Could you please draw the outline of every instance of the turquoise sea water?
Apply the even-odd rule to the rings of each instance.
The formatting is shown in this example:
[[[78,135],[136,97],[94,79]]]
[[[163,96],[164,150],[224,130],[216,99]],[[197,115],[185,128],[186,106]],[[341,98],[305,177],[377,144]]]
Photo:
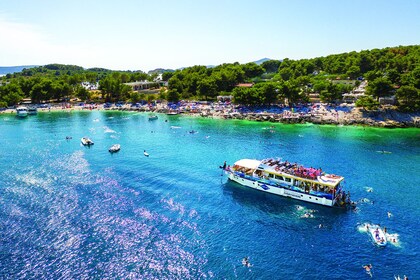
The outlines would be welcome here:
[[[84,279],[88,278],[157,279],[370,279],[361,266],[370,262],[373,266],[373,279],[393,279],[394,275],[409,275],[411,280],[420,278],[419,257],[420,175],[420,129],[391,129],[305,125],[291,125],[159,115],[159,120],[149,121],[146,113],[95,112],[43,113],[22,119],[9,115],[0,115],[0,279]],[[258,192],[228,181],[218,167],[225,159],[229,165],[242,158],[262,158],[278,157],[345,176],[345,189],[350,191],[353,200],[362,200],[356,212],[336,210]],[[381,248],[374,246],[368,235],[358,227],[366,222],[387,226],[388,232],[399,234],[399,244]],[[79,139],[87,135],[96,143],[90,149],[81,145]],[[121,151],[111,155],[107,149],[114,143],[121,143]],[[315,209],[314,218],[300,218],[306,209]],[[252,265],[244,268],[241,261],[247,255]],[[143,156],[143,149],[149,153],[150,157]]]

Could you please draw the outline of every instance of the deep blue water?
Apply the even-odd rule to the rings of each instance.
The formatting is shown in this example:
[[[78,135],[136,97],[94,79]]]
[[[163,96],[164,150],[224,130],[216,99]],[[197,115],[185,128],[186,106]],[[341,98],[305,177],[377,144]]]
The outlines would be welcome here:
[[[0,279],[84,279],[88,278],[157,279],[370,279],[361,266],[370,262],[373,266],[373,277],[377,279],[393,279],[394,275],[408,275],[412,279],[420,279],[419,244],[420,188],[420,129],[389,129],[308,125],[291,125],[159,115],[157,121],[148,121],[147,114],[123,112],[65,112],[59,113],[43,113],[23,119],[8,115],[0,115]],[[337,210],[265,194],[227,181],[218,167],[225,160],[230,164],[242,158],[262,158],[278,157],[345,176],[345,189],[350,191],[353,201],[367,198],[370,202],[359,203],[357,212]],[[389,232],[399,235],[400,243],[382,248],[376,247],[366,233],[360,231],[358,225],[366,222],[385,225]],[[315,217],[310,219],[301,218],[302,212],[297,206],[315,210]],[[79,139],[88,135],[96,143],[90,148],[81,146]],[[111,155],[107,149],[114,143],[121,143],[121,151]],[[253,267],[247,268],[240,263],[248,255]],[[151,157],[143,156],[143,150],[147,150]]]

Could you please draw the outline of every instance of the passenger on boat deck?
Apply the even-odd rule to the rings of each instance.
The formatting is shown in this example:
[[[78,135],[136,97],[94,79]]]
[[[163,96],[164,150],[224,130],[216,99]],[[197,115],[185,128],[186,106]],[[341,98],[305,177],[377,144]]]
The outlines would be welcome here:
[[[224,169],[226,169],[226,164],[227,166],[226,161],[224,161],[223,168]]]

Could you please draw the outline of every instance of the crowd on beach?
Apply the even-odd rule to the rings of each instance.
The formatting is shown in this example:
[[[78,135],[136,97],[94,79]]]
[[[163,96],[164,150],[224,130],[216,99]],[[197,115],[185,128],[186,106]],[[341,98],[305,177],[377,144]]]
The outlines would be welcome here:
[[[179,114],[185,114],[210,118],[239,119],[257,121],[282,122],[285,123],[303,123],[307,122],[319,124],[354,125],[362,125],[388,127],[420,127],[420,113],[414,114],[406,114],[398,113],[393,110],[385,110],[374,112],[365,112],[351,104],[345,104],[333,105],[322,103],[296,104],[292,106],[280,105],[276,105],[261,107],[254,107],[239,105],[235,105],[229,102],[201,102],[181,101],[176,103],[112,103],[82,103],[74,104],[66,103],[38,105],[38,111],[54,111],[61,110],[65,111],[82,110],[110,110],[133,111]],[[7,109],[0,113],[14,113],[16,109]]]

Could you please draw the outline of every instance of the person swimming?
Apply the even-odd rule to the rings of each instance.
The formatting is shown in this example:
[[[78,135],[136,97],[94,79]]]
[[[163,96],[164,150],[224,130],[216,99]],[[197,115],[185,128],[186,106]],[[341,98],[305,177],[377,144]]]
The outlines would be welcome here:
[[[364,268],[366,273],[372,277],[372,265],[370,264],[366,264],[368,265],[364,265],[363,268]]]
[[[248,257],[244,257],[242,260],[242,262],[243,266],[247,267],[251,267],[252,266],[250,262],[249,263],[249,258]]]
[[[315,216],[312,214],[307,212],[300,217],[302,218],[312,218]]]

